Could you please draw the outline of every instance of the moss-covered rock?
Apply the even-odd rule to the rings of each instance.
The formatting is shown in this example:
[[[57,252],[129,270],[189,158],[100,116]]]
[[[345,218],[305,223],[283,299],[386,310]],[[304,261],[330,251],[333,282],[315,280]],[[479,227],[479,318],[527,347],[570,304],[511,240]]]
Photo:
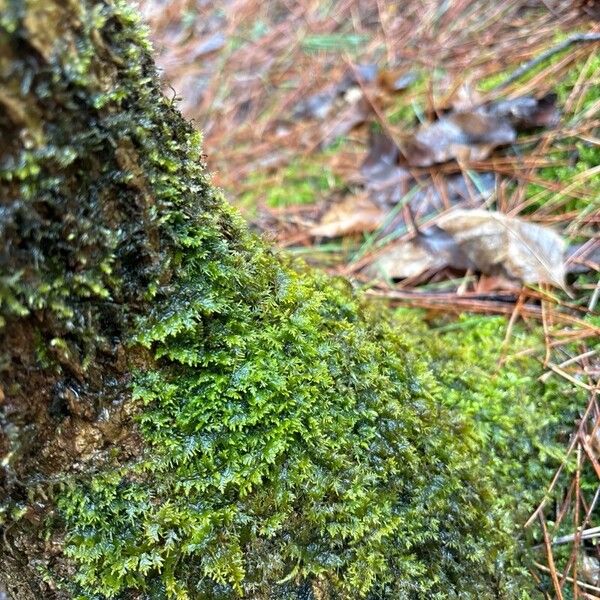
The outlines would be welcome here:
[[[498,393],[470,373],[469,359],[446,355],[415,334],[415,323],[360,300],[345,281],[330,279],[276,254],[251,232],[210,184],[200,161],[199,137],[159,92],[143,31],[121,1],[0,0],[0,130],[6,143],[0,151],[2,249],[0,298],[2,370],[2,521],[8,550],[0,555],[0,579],[13,599],[52,597],[96,599],[107,598],[528,598],[516,531],[519,501],[530,500],[531,468],[545,474],[539,452],[551,430],[543,420],[544,406],[505,417],[501,407],[519,399],[519,386],[505,380]],[[531,447],[512,443],[513,423],[524,423]]]

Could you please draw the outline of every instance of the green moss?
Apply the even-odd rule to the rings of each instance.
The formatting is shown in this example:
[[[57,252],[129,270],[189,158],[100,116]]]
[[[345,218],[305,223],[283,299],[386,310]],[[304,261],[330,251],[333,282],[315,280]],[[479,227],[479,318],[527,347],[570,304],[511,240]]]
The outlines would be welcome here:
[[[540,367],[526,355],[497,370],[502,350],[512,354],[539,344],[542,337],[516,330],[510,347],[502,349],[506,320],[471,317],[437,331],[429,330],[409,312],[389,321],[357,304],[344,286],[314,275],[299,274],[259,252],[249,273],[242,273],[239,283],[251,296],[263,286],[255,280],[268,277],[279,301],[275,308],[270,298],[233,309],[234,322],[226,318],[228,278],[224,277],[218,307],[213,301],[175,312],[173,304],[141,336],[144,344],[154,343],[158,356],[170,356],[172,366],[138,376],[134,395],[146,406],[138,420],[152,453],[139,465],[98,476],[89,485],[72,487],[59,503],[71,528],[67,553],[79,562],[78,582],[109,597],[129,586],[148,590],[152,598],[271,597],[288,589],[281,581],[321,578],[343,597],[372,597],[449,598],[461,591],[464,598],[525,598],[526,583],[519,578],[520,527],[563,454],[559,440],[584,400],[554,380],[545,388],[535,379]],[[407,352],[412,346],[422,349],[418,361]],[[188,284],[202,279],[190,273]]]
[[[433,360],[428,363],[444,390],[443,404],[457,410],[474,422],[481,446],[485,448],[485,461],[498,486],[511,490],[514,514],[524,520],[553,475],[553,462],[562,460],[564,453],[564,441],[571,435],[572,426],[585,402],[585,395],[559,378],[552,378],[543,386],[537,379],[541,369],[538,357],[544,354],[543,332],[538,329],[530,333],[519,327],[515,328],[506,343],[507,320],[499,317],[462,316],[457,322],[444,325],[429,332],[423,331],[416,343],[425,339]]]
[[[264,201],[268,206],[277,207],[299,204],[306,204],[315,202],[341,185],[341,181],[326,164],[326,160],[334,150],[329,150],[326,154],[308,158],[295,159],[278,173],[277,182],[273,184],[273,176],[262,172],[253,172],[247,179],[244,185],[248,189],[240,196],[239,203],[242,208],[251,208],[257,205],[260,201]]]
[[[571,192],[569,196],[552,191],[539,184],[528,184],[526,192],[528,198],[535,200],[529,209],[533,211],[547,204],[560,204],[559,212],[579,211],[580,217],[598,210],[598,199],[600,195],[600,178],[596,175],[579,178],[580,184],[575,183],[578,176],[600,165],[600,149],[597,145],[575,137],[558,139],[554,141],[546,156],[558,164],[540,169],[537,175],[546,181],[560,183]],[[600,52],[596,51],[590,60],[580,61],[559,84],[556,89],[559,105],[564,106],[579,78],[582,77],[586,87],[581,99],[577,114],[564,114],[564,120],[576,125],[581,115],[600,101],[600,87],[593,84],[594,78],[600,69]],[[586,198],[577,199],[577,191],[582,188],[587,190],[593,200]]]

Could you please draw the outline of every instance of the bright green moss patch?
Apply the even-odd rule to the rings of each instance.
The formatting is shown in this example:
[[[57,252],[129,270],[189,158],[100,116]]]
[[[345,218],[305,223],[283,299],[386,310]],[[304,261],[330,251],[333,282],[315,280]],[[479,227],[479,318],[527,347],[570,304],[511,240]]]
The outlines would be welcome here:
[[[262,172],[255,172],[250,175],[245,183],[246,190],[241,196],[239,201],[240,207],[251,208],[256,206],[258,202],[264,201],[269,207],[281,207],[298,204],[309,204],[317,201],[330,193],[341,185],[341,181],[326,164],[326,160],[333,150],[329,150],[326,154],[302,159],[296,159],[279,172],[275,181],[273,175]]]
[[[70,530],[68,553],[80,563],[78,578],[83,587],[111,597],[129,586],[148,590],[153,598],[236,597],[291,597],[294,586],[305,579],[321,581],[335,597],[449,598],[461,591],[465,598],[526,598],[526,585],[519,575],[519,527],[563,454],[557,441],[583,400],[555,381],[545,388],[535,380],[539,370],[535,359],[524,357],[495,373],[506,323],[503,319],[467,318],[437,333],[426,328],[411,315],[390,320],[356,303],[344,284],[293,270],[260,251],[233,284],[222,270],[211,277],[220,283],[219,306],[210,301],[176,311],[172,304],[157,313],[141,337],[170,359],[159,372],[138,375],[134,394],[145,406],[139,422],[152,450],[139,466],[96,477],[91,484],[72,488],[60,502]],[[204,262],[195,260],[185,272],[198,297],[208,297],[196,269]],[[539,344],[540,338],[517,331],[510,353]],[[240,285],[255,302],[233,307],[228,291]],[[259,296],[267,281],[275,296]],[[414,347],[420,347],[420,359],[410,356]]]
[[[581,217],[599,210],[598,199],[600,195],[600,178],[591,170],[600,165],[600,147],[594,143],[578,137],[557,139],[548,154],[558,165],[539,169],[539,176],[546,180],[560,183],[570,191],[569,195],[553,192],[537,184],[528,184],[527,196],[535,201],[530,209],[534,210],[549,203],[553,205],[560,204],[560,211],[579,211]],[[588,60],[581,61],[565,78],[556,89],[559,105],[564,106],[578,81],[584,82],[580,97],[572,108],[572,112],[563,116],[564,120],[575,127],[582,117],[600,101],[600,87],[597,80],[600,69],[600,52],[596,51]],[[577,191],[584,188],[592,198],[577,198]],[[592,118],[594,114],[588,114],[587,119]]]
[[[412,358],[401,334],[402,322],[387,322],[376,313],[365,313],[348,291],[346,285],[307,272],[300,275],[257,244],[251,256],[205,254],[207,239],[195,245],[197,254],[183,268],[181,287],[150,319],[140,336],[143,344],[152,344],[158,356],[170,358],[160,371],[138,375],[134,395],[144,406],[139,423],[151,451],[139,466],[103,475],[65,494],[60,504],[70,529],[68,552],[80,565],[77,581],[85,588],[112,597],[130,586],[151,591],[152,597],[264,597],[291,592],[302,580],[320,580],[344,597],[362,597],[377,590],[389,598],[409,595],[445,598],[457,581],[475,597],[513,597],[510,593],[488,594],[489,578],[497,580],[498,590],[511,590],[512,541],[486,498],[494,497],[490,483],[480,469],[475,435],[469,425],[444,410],[435,398],[437,389],[422,361]],[[256,244],[241,231],[240,245]]]
[[[454,408],[473,421],[482,446],[485,450],[485,461],[498,487],[510,490],[516,513],[524,520],[552,477],[555,464],[561,461],[564,455],[564,444],[586,400],[585,393],[554,376],[543,386],[537,379],[542,370],[539,358],[544,352],[542,330],[526,333],[520,326],[513,330],[510,339],[506,342],[507,320],[501,317],[462,316],[459,320],[421,333],[426,339],[433,359],[428,363],[444,388],[443,405]]]

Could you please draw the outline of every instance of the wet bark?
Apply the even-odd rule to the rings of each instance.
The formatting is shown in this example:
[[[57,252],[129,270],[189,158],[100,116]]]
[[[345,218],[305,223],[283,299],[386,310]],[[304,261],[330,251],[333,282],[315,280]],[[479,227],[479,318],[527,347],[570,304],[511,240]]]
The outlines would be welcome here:
[[[0,504],[3,541],[0,550],[0,589],[12,600],[51,598],[56,593],[43,584],[43,568],[60,568],[60,539],[40,533],[53,517],[53,495],[65,474],[91,472],[112,461],[125,461],[139,450],[127,402],[130,369],[148,363],[146,355],[126,349],[127,334],[133,318],[145,310],[148,285],[168,281],[169,232],[157,222],[162,206],[148,180],[166,167],[149,167],[147,154],[167,147],[182,127],[189,136],[189,129],[166,101],[163,106],[152,63],[140,46],[139,35],[123,8],[116,10],[113,1],[0,0],[0,461]],[[111,456],[118,446],[118,460]]]

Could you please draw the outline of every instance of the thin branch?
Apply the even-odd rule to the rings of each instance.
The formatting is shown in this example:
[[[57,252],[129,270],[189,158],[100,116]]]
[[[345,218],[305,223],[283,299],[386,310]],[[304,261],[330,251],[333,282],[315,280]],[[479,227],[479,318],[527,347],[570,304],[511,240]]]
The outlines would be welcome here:
[[[539,65],[549,58],[556,54],[561,52],[570,46],[574,44],[600,41],[600,33],[582,33],[575,34],[564,40],[555,46],[548,49],[538,56],[522,65],[513,72],[509,77],[492,88],[492,91],[498,91],[504,89],[520,78],[526,73]]]

